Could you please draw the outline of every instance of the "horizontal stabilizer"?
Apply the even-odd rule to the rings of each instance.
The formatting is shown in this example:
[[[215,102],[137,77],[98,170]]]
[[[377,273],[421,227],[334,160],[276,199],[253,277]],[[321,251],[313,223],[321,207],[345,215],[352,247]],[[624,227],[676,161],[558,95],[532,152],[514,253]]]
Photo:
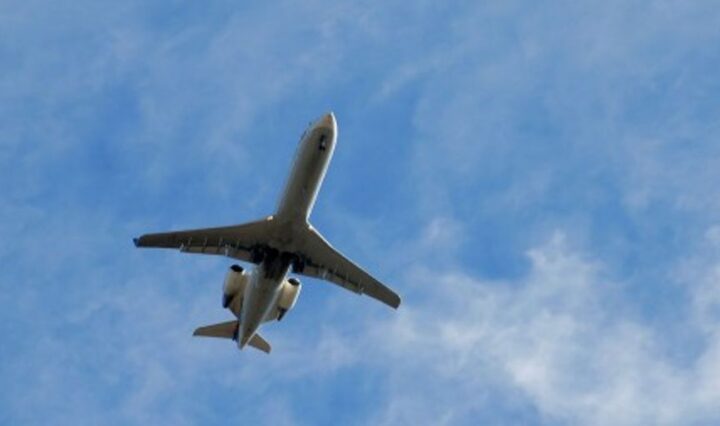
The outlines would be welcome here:
[[[238,328],[238,321],[230,321],[226,322],[200,327],[194,331],[193,336],[210,337],[232,339],[236,338],[236,332]]]
[[[237,340],[238,321],[229,321],[221,323],[200,327],[194,331],[193,336],[208,337],[221,338]],[[248,345],[269,354],[271,350],[271,345],[261,336],[256,332],[248,342]]]
[[[251,346],[264,352],[269,354],[271,351],[271,345],[262,337],[256,332],[247,344]]]

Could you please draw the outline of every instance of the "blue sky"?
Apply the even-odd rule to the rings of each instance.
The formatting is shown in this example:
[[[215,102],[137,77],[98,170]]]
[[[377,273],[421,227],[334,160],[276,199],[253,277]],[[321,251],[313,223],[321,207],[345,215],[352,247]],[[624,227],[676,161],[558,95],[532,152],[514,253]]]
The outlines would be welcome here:
[[[229,420],[265,424],[355,424],[708,425],[720,423],[720,52],[720,10],[713,1],[493,2],[288,2],[245,4],[234,2],[79,2],[68,5],[48,1],[0,2],[0,263],[0,424],[225,424]],[[231,260],[133,248],[131,238],[145,232],[239,223],[272,213],[299,137],[308,122],[330,109],[338,116],[339,144],[311,220],[338,248],[403,294],[399,311],[307,278],[299,303],[283,322],[263,328],[274,354],[237,350],[227,342],[191,338],[194,327],[228,318],[220,307],[220,285]]]

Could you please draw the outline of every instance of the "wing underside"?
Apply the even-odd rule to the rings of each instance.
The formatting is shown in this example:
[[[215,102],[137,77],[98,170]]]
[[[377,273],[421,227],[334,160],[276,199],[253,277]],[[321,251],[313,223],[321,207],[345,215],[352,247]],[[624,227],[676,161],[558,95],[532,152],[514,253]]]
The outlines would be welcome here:
[[[253,250],[265,244],[269,225],[267,219],[256,221],[234,226],[178,231],[161,233],[147,234],[135,239],[134,242],[137,247],[164,248],[174,248],[183,252],[226,256],[253,263]]]
[[[401,299],[394,291],[373,277],[337,250],[316,230],[310,227],[304,241],[303,248],[299,254],[303,260],[304,265],[300,274],[329,281],[357,294],[365,294],[390,306],[396,308],[400,305]]]
[[[258,252],[268,247],[268,236],[271,232],[270,218],[233,226],[147,234],[133,240],[137,247],[166,248],[178,249],[182,252],[225,256],[257,264],[262,257],[257,257]],[[394,308],[400,305],[401,299],[395,292],[369,274],[337,250],[314,228],[308,226],[302,236],[300,246],[291,252],[294,257],[300,260],[301,268],[294,268],[297,273],[331,282],[357,294],[365,294]]]

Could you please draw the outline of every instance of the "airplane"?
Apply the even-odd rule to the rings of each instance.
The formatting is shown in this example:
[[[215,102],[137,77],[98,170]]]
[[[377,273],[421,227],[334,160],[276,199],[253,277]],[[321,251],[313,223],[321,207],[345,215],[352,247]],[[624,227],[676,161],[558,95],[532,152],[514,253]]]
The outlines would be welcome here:
[[[281,319],[295,306],[302,286],[296,277],[287,277],[289,273],[325,280],[358,294],[365,294],[397,310],[401,302],[399,295],[369,274],[334,248],[308,221],[337,142],[337,124],[334,114],[330,112],[311,123],[301,137],[288,180],[282,193],[275,213],[262,219],[237,225],[211,228],[146,234],[132,240],[136,247],[177,249],[181,252],[224,256],[253,264],[250,271],[237,264],[230,266],[223,283],[222,307],[229,310],[235,317],[230,321],[197,328],[192,335],[199,336],[232,339],[240,350],[248,345],[269,354],[272,346],[257,332],[261,324]]]

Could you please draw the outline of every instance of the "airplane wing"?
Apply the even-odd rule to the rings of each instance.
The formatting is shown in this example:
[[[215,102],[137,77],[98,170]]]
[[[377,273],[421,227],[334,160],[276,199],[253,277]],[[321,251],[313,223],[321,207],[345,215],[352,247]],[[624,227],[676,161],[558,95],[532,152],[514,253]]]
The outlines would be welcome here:
[[[330,245],[321,234],[311,227],[306,235],[303,247],[299,254],[303,260],[304,265],[300,274],[329,281],[357,294],[365,294],[390,306],[396,308],[400,305],[401,299],[395,292],[374,278]]]
[[[132,240],[137,247],[164,248],[178,249],[183,252],[226,256],[253,263],[253,248],[265,244],[267,239],[269,223],[268,219],[261,220],[233,226],[146,234]]]

